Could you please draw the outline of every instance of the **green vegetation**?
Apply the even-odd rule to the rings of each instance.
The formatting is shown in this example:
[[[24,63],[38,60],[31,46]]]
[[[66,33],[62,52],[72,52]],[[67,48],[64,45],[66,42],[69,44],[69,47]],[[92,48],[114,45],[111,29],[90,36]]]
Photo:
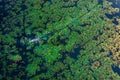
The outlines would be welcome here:
[[[107,0],[102,0],[102,3],[98,0],[12,0],[0,0],[1,5],[0,7],[0,11],[2,11],[0,19],[1,20],[0,29],[0,80],[119,80],[119,73],[114,71],[113,67],[118,67],[119,71],[120,66],[119,57],[120,53],[119,52],[119,31],[120,19],[117,17],[110,19],[105,14],[111,15],[119,12],[119,9],[111,7],[112,3]],[[39,38],[39,41],[30,42],[30,40],[35,40],[35,38]],[[118,25],[114,24],[113,20],[117,19]]]
[[[22,58],[21,56],[17,54],[18,55],[9,55],[8,58],[9,59],[13,61],[17,62],[23,59]]]

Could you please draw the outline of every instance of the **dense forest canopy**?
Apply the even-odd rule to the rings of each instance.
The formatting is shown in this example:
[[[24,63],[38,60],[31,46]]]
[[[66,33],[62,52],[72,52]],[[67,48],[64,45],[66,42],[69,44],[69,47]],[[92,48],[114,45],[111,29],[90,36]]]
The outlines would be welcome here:
[[[120,27],[119,8],[116,7],[116,2],[110,2],[113,0],[0,0],[0,58],[0,80],[119,80],[120,78],[120,50],[119,42],[120,32],[119,34]]]

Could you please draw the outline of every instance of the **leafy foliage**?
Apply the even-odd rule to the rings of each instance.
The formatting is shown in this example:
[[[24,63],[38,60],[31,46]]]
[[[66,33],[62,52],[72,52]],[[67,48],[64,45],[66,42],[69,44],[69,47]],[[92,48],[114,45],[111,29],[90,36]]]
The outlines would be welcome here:
[[[106,14],[115,13],[117,11],[112,9],[111,3],[106,0],[103,0],[102,4],[99,3],[99,0],[60,0],[18,0],[14,1],[10,0],[0,0],[0,3],[4,3],[0,7],[2,13],[0,28],[1,32],[0,33],[0,45],[1,43],[0,50],[1,48],[0,55],[0,69],[1,67],[0,75],[0,79],[5,80],[62,80],[71,80],[69,79],[77,80],[75,79],[82,80],[88,80],[119,79],[119,75],[114,73],[113,69],[112,69],[111,65],[119,66],[119,61],[117,60],[119,57],[119,52],[115,52],[119,46],[117,45],[119,41],[118,37],[112,35],[119,35],[115,31],[120,29],[118,27],[114,28],[113,26],[117,26],[112,23],[113,21],[107,18]],[[31,43],[30,40],[36,38],[37,37],[41,40]],[[111,56],[110,52],[115,55]],[[115,45],[117,46],[114,50]],[[115,39],[112,38],[115,37]]]

